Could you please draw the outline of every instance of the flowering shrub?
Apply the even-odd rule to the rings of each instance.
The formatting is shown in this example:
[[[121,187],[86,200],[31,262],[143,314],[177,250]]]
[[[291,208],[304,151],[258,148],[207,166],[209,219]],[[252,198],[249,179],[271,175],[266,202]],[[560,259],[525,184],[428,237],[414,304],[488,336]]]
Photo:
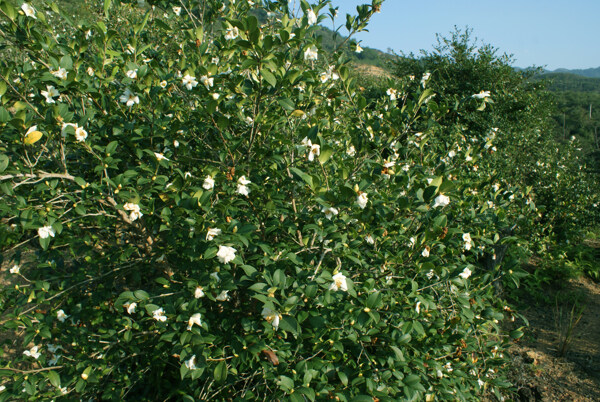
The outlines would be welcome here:
[[[290,11],[287,1],[152,2],[153,6],[104,1],[103,17],[92,23],[75,24],[52,3],[16,3],[0,0],[2,35],[9,47],[0,62],[0,190],[2,194],[2,253],[12,267],[1,295],[2,329],[12,334],[0,359],[3,382],[0,400],[67,398],[213,400],[258,398],[304,400],[467,399],[508,387],[502,373],[504,345],[523,334],[518,329],[505,336],[499,329],[500,320],[515,317],[495,295],[494,283],[505,277],[518,281],[519,271],[512,265],[486,263],[503,244],[520,245],[520,238],[501,234],[517,221],[528,222],[535,213],[526,190],[478,171],[495,140],[491,126],[481,133],[439,123],[448,112],[445,96],[430,89],[431,75],[390,81],[389,93],[369,105],[359,92],[343,57],[322,52],[315,24],[326,17],[328,0]],[[482,86],[462,107],[468,112],[487,113],[495,95]],[[363,29],[382,1],[374,0],[346,20],[350,34]],[[67,26],[66,34],[55,35],[54,26]],[[62,22],[47,24],[46,15]]]

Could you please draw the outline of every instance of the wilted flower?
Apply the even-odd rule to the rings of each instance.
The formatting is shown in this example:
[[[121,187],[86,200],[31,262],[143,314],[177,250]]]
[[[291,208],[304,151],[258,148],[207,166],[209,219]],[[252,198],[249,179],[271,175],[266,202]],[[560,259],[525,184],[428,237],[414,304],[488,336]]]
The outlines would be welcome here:
[[[323,213],[325,213],[326,218],[330,220],[333,216],[338,215],[339,211],[336,208],[332,207],[323,207],[322,210]]]
[[[120,96],[120,102],[125,104],[129,107],[133,106],[135,104],[139,104],[139,97],[132,92],[128,89],[126,89],[124,93]]]
[[[234,248],[227,246],[219,246],[219,249],[217,253],[217,257],[220,263],[226,264],[235,259],[235,254],[237,250]]]
[[[188,323],[187,329],[188,331],[191,330],[194,324],[201,326],[201,314],[199,313],[195,313],[189,318]]]
[[[45,239],[49,237],[55,237],[55,230],[50,226],[44,226],[39,228],[38,229],[38,234],[41,239]]]
[[[206,240],[211,241],[218,235],[220,235],[222,231],[218,228],[209,228],[207,232],[206,239]]]
[[[194,292],[194,297],[196,298],[200,298],[204,297],[205,293],[204,295],[203,287],[199,286],[197,286]]]
[[[143,216],[143,215],[140,210],[140,206],[139,205],[134,203],[128,202],[123,205],[123,209],[127,211],[130,211],[130,215],[129,217],[132,222]]]
[[[318,50],[315,46],[311,46],[307,48],[304,53],[304,60],[308,61],[313,60],[317,60],[318,58]]]
[[[214,272],[210,274],[210,277],[217,281],[217,282],[221,282],[219,281],[221,280],[218,274],[218,272]]]
[[[75,137],[77,141],[82,142],[87,138],[88,134],[86,130],[81,127],[77,127],[75,131]]]
[[[231,27],[233,28],[229,28],[226,30],[225,39],[230,40],[236,39],[239,35],[239,31],[237,27]]]
[[[56,97],[60,96],[60,93],[56,90],[54,86],[47,86],[47,90],[45,91],[41,91],[41,95],[45,97],[47,103],[55,103],[54,97]]]
[[[69,316],[65,314],[64,310],[61,309],[57,311],[57,318],[60,322],[64,322],[68,317]]]
[[[422,252],[422,256],[426,258],[430,256],[430,249],[429,247],[425,247]]]
[[[182,78],[182,82],[185,87],[189,90],[197,86],[198,82],[197,82],[195,77],[191,76],[188,74],[187,74]]]
[[[137,303],[133,302],[131,303],[126,303],[122,306],[126,308],[128,314],[130,314],[134,313],[137,306]]]
[[[179,7],[176,6],[172,8],[174,13],[178,16],[180,16],[180,14],[182,9],[183,8]]]
[[[164,315],[164,311],[163,308],[160,308],[153,311],[153,318],[157,321],[163,322],[167,321],[167,317]]]
[[[21,6],[22,11],[23,11],[26,16],[34,19],[38,19],[37,18],[35,15],[35,9],[27,3],[23,3]]]
[[[204,181],[202,187],[206,190],[211,190],[214,188],[214,184],[215,184],[214,180],[211,176],[207,176]]]
[[[418,314],[420,313],[420,309],[421,301],[417,301],[415,308],[416,313]]]
[[[357,198],[357,202],[360,208],[363,209],[365,208],[368,202],[368,198],[367,193],[363,193],[365,192],[361,193],[360,193]]]
[[[86,71],[89,76],[94,76],[95,72],[95,71],[92,67],[88,67]]]
[[[469,268],[465,268],[459,275],[460,277],[464,279],[468,279],[471,276],[472,272]]]
[[[370,234],[366,236],[365,239],[368,244],[373,245],[375,242],[374,238],[373,238]]]
[[[340,272],[332,276],[333,282],[329,288],[330,290],[337,291],[339,290],[346,291],[348,290],[347,282],[347,278]]]
[[[261,313],[261,314],[266,321],[270,323],[276,329],[277,329],[280,321],[281,315],[267,307],[264,307]]]
[[[20,272],[20,266],[16,264],[11,268],[10,268],[9,272],[12,274],[19,274]]]
[[[39,351],[39,347],[36,345],[37,346],[33,346],[30,350],[26,350],[22,353],[27,356],[32,357],[35,359],[37,359],[39,358],[41,354]]]
[[[442,194],[440,194],[439,196],[435,198],[433,207],[435,208],[438,207],[442,207],[447,206],[450,202],[450,201],[449,197]]]
[[[196,355],[192,355],[190,359],[185,361],[185,365],[189,370],[193,370],[197,369],[196,362]]]
[[[228,291],[227,290],[223,290],[216,298],[216,300],[221,301],[228,301],[229,299]]]
[[[56,77],[63,80],[67,79],[67,72],[65,68],[60,67],[58,70],[51,71],[51,74]]]
[[[312,9],[309,9],[307,13],[307,18],[309,26],[310,25],[315,25],[317,22],[317,17],[315,13]]]

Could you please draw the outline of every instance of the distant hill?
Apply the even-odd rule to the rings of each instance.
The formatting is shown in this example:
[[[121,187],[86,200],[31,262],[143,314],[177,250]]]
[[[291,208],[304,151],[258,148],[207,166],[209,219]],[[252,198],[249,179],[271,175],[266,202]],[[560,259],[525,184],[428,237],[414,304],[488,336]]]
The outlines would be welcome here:
[[[600,78],[592,78],[579,75],[569,72],[550,72],[538,75],[534,79],[546,79],[550,81],[549,89],[552,91],[563,91],[586,92],[593,92],[600,93]]]
[[[598,68],[579,69],[575,69],[571,70],[567,69],[563,69],[563,68],[552,71],[552,73],[568,73],[590,78],[600,78],[600,67],[596,67]]]

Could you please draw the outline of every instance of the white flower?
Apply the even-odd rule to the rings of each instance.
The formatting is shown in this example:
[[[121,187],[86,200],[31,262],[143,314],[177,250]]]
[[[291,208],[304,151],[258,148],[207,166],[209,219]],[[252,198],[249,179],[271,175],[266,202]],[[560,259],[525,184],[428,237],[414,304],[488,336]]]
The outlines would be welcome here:
[[[312,144],[311,140],[306,137],[305,136],[301,142],[302,147],[303,146],[310,147],[312,146]]]
[[[85,34],[85,38],[88,39],[90,39],[92,36],[92,32],[91,30],[87,30]]]
[[[262,317],[268,322],[276,329],[278,328],[281,316],[281,315],[267,307],[264,307],[261,313]]]
[[[397,99],[397,90],[393,89],[394,88],[389,88],[386,92],[390,99],[391,100],[393,101]]]
[[[212,93],[211,96],[214,100],[218,100],[220,98],[220,94],[216,93]]]
[[[360,208],[363,209],[365,208],[368,202],[368,198],[367,193],[363,193],[365,192],[361,193],[360,193],[357,198],[357,202]]]
[[[430,271],[426,273],[427,278],[430,280],[432,279],[435,274],[433,270],[430,270]]]
[[[459,276],[464,279],[468,279],[471,276],[472,272],[469,268],[465,268]]]
[[[246,186],[252,182],[244,177],[246,176],[242,176],[238,179],[237,184],[237,193],[238,193],[242,195],[248,196],[250,192],[250,189]]]
[[[318,58],[318,50],[315,46],[311,46],[307,48],[304,53],[304,60],[308,61],[313,60],[317,60]]]
[[[224,37],[228,40],[232,40],[236,39],[239,35],[239,31],[237,27],[231,27],[233,28],[228,28]]]
[[[196,298],[200,298],[204,297],[203,287],[199,286],[197,286],[194,292],[194,297]]]
[[[420,309],[421,301],[417,301],[415,309],[415,310],[418,315],[420,313]]]
[[[218,272],[214,272],[210,274],[210,277],[217,281],[217,282],[221,282],[219,281],[221,280],[218,274]]]
[[[308,9],[307,16],[308,24],[311,25],[315,25],[317,22],[317,17],[313,10],[311,8],[309,11]]]
[[[66,386],[65,387],[61,387],[60,390],[63,395],[66,395],[68,392],[68,390]]]
[[[485,383],[480,379],[478,379],[477,382],[480,387],[483,387]]]
[[[20,272],[20,266],[15,264],[12,268],[10,268],[9,272],[12,274],[19,274]]]
[[[456,154],[457,153],[453,150],[452,150],[448,153],[448,157],[451,158],[453,158]]]
[[[47,86],[47,91],[41,91],[41,95],[45,97],[47,103],[55,103],[54,97],[56,97],[60,96],[60,93],[56,90],[54,86]]]
[[[193,370],[197,369],[196,362],[196,355],[192,355],[190,359],[185,361],[185,365],[189,370]]]
[[[431,73],[427,72],[422,76],[421,83],[424,87],[425,86],[427,82],[430,78],[431,77]]]
[[[326,218],[330,220],[333,216],[338,215],[339,211],[336,208],[332,207],[323,207],[322,210],[323,213],[325,213]]]
[[[308,160],[313,162],[315,155],[318,156],[320,155],[320,145],[316,144],[312,144],[310,149],[309,151]]]
[[[125,307],[127,311],[128,314],[130,314],[134,313],[137,306],[137,303],[135,302],[129,303],[129,302],[123,305],[123,307]]]
[[[226,264],[235,259],[235,254],[237,250],[234,248],[227,246],[219,246],[219,249],[217,253],[217,257],[220,263]]]
[[[223,290],[216,298],[216,300],[221,301],[228,301],[229,299],[228,291],[227,290]]]
[[[340,272],[332,276],[333,282],[329,288],[330,290],[337,291],[339,290],[346,291],[348,290],[347,282],[347,278]]]
[[[22,10],[26,16],[34,19],[38,19],[37,18],[35,15],[35,9],[27,3],[23,3],[21,7]]]
[[[75,137],[77,141],[82,142],[87,138],[88,134],[86,130],[81,127],[77,127],[75,131]]]
[[[23,354],[27,356],[32,357],[37,360],[40,356],[42,354],[38,352],[39,348],[36,344],[36,346],[34,346],[29,350],[24,351]]]
[[[129,217],[132,222],[143,216],[143,215],[140,210],[140,206],[137,204],[131,203],[127,203],[123,205],[123,209],[127,211],[130,211],[130,215]]]
[[[95,71],[92,67],[88,67],[86,71],[89,76],[94,76],[95,72]]]
[[[138,69],[131,69],[133,70],[129,70],[126,72],[126,76],[132,79],[138,78],[137,77],[137,73]]]
[[[55,237],[55,230],[50,226],[44,226],[39,228],[38,229],[38,234],[41,239],[44,239],[50,237]]]
[[[359,54],[363,52],[363,48],[359,45],[361,44],[356,44],[355,52]]]
[[[430,253],[430,249],[427,247],[425,247],[422,252],[422,256],[426,258],[429,257]]]
[[[207,232],[206,239],[206,240],[211,241],[217,236],[221,234],[221,229],[217,228],[209,228]]]
[[[58,70],[51,71],[51,74],[54,76],[63,80],[67,79],[67,72],[65,68],[60,67]]]
[[[201,326],[201,314],[199,313],[195,313],[189,318],[188,323],[187,329],[188,331],[191,330],[194,324]]]
[[[365,239],[368,244],[373,245],[375,242],[374,238],[370,235],[367,235],[365,238]]]
[[[132,92],[128,89],[126,89],[124,93],[120,96],[120,102],[125,104],[129,107],[133,106],[135,104],[139,104],[139,97]]]
[[[0,385],[0,392],[2,392],[6,390],[6,387],[4,385]]]
[[[214,85],[214,77],[202,76],[200,78],[200,82],[208,89]]]
[[[195,77],[191,76],[188,74],[187,74],[182,78],[182,82],[185,87],[189,90],[197,86],[198,82],[197,82]]]
[[[490,97],[491,96],[490,91],[481,91],[480,93],[472,95],[472,98],[481,99],[486,99]]]
[[[204,181],[202,187],[206,190],[211,190],[214,188],[214,184],[215,184],[214,180],[211,176],[207,176]]]
[[[157,160],[160,161],[165,160],[169,161],[169,159],[167,158],[161,153],[154,152],[154,154]]]
[[[167,321],[167,317],[164,315],[164,311],[163,308],[160,308],[153,311],[153,318],[157,321],[163,322]]]
[[[354,146],[352,145],[350,145],[347,150],[346,152],[347,154],[348,155],[352,157],[353,156],[356,154],[356,150]]]
[[[435,208],[440,206],[442,207],[447,206],[450,202],[450,201],[449,197],[442,194],[439,195],[439,196],[435,198],[433,207]]]
[[[57,311],[57,318],[60,322],[64,322],[68,317],[69,316],[65,314],[64,310],[61,309]]]
[[[174,7],[172,8],[174,13],[178,16],[180,16],[180,15],[182,8],[180,7]]]
[[[174,140],[173,143],[174,147],[177,148],[178,148],[180,144],[178,140]]]
[[[453,369],[450,362],[446,363],[444,367],[448,372],[452,372],[453,370]]]
[[[472,240],[470,234],[471,233],[464,233],[462,236],[463,240],[466,242],[472,242]]]

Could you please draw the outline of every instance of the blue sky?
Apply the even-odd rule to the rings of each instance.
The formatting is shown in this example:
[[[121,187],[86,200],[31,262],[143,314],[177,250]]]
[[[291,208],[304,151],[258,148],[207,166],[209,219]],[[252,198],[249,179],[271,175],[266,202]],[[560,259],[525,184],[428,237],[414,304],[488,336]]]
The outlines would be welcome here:
[[[368,28],[370,32],[362,33],[357,36],[363,45],[385,51],[389,48],[407,53],[413,52],[417,54],[420,49],[431,50],[436,41],[435,33],[446,35],[456,26],[460,28],[469,27],[473,29],[473,35],[483,42],[498,48],[501,53],[512,54],[516,60],[514,65],[519,67],[540,66],[553,70],[557,68],[600,68],[600,0],[430,0],[426,1],[412,0],[385,0],[381,12],[373,17]],[[340,16],[338,24],[345,23],[345,13],[355,14],[356,5],[370,3],[370,0],[333,0],[332,4],[339,7]],[[330,21],[323,21],[323,25],[331,27]]]

